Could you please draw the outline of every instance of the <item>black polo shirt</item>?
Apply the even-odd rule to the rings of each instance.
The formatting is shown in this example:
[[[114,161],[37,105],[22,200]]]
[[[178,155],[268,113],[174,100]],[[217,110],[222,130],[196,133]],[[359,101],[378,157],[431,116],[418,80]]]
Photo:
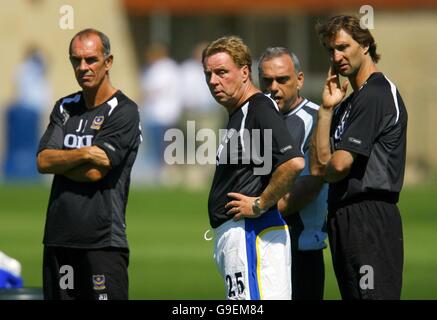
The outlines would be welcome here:
[[[232,217],[227,216],[225,206],[231,199],[226,195],[230,192],[235,192],[250,196],[259,196],[269,183],[272,174],[277,166],[291,158],[304,156],[290,135],[283,118],[273,100],[261,93],[258,93],[252,96],[230,115],[226,133],[222,138],[217,153],[217,164],[212,186],[210,191],[208,204],[210,223],[214,229]]]
[[[335,183],[330,184],[328,202],[330,207],[363,198],[380,198],[392,202],[397,202],[403,183],[405,167],[406,147],[407,112],[402,99],[395,85],[379,71],[372,74],[363,86],[357,91],[353,93],[338,106],[335,112],[331,128],[331,145],[334,150],[345,150],[357,154],[356,158],[347,177]]]
[[[46,131],[41,139],[38,152],[47,149],[69,150],[86,146],[96,145],[105,151],[111,162],[112,168],[102,180],[95,182],[76,182],[62,175],[55,175],[53,181],[49,202],[45,227],[44,241],[45,245],[77,248],[128,247],[125,230],[125,213],[128,196],[131,170],[136,157],[141,138],[138,109],[137,105],[120,91],[118,91],[103,104],[91,109],[87,109],[81,92],[60,99],[55,105],[50,117],[50,122]]]

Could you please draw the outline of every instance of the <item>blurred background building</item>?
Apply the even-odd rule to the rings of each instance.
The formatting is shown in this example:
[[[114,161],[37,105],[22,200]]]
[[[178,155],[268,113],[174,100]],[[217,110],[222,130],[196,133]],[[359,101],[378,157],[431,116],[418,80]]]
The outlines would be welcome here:
[[[437,171],[437,150],[433,137],[437,136],[437,109],[432,95],[437,87],[437,2],[433,0],[370,0],[365,2],[356,0],[234,0],[211,1],[207,0],[76,0],[67,4],[65,0],[0,0],[0,35],[2,50],[0,86],[0,159],[3,169],[7,161],[8,139],[6,132],[8,127],[6,121],[8,108],[17,98],[19,91],[14,80],[30,44],[35,45],[45,53],[46,77],[51,89],[50,103],[40,108],[41,118],[40,135],[48,122],[48,115],[56,99],[80,89],[77,85],[68,58],[68,45],[72,36],[82,28],[93,27],[101,30],[109,36],[115,58],[111,76],[113,84],[135,100],[140,107],[144,105],[141,81],[141,74],[144,70],[144,52],[152,43],[164,43],[168,47],[169,57],[179,65],[191,57],[197,44],[228,34],[236,34],[243,38],[252,50],[253,59],[257,59],[267,46],[287,46],[301,58],[306,78],[303,94],[314,101],[320,102],[320,96],[328,65],[328,58],[318,41],[314,29],[317,21],[331,15],[342,13],[361,15],[369,13],[360,11],[363,5],[372,6],[374,16],[372,32],[377,42],[382,58],[378,66],[398,86],[409,112],[408,146],[406,182],[412,184],[435,178]],[[204,119],[202,112],[192,116],[193,106],[189,106],[180,114],[178,126],[184,128],[184,121],[191,119]],[[145,157],[136,164],[136,182],[147,179],[147,174],[141,175],[148,167],[140,165],[147,161]],[[181,76],[173,81],[183,89],[182,71]],[[257,79],[256,64],[253,68],[253,78]],[[218,122],[225,114],[214,115]],[[34,157],[26,161],[35,162]]]

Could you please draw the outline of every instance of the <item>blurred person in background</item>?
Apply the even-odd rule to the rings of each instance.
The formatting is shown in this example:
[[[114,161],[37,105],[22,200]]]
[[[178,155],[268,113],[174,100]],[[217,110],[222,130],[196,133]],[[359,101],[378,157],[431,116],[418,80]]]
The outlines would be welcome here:
[[[35,162],[28,160],[33,158],[37,150],[41,119],[51,103],[52,96],[51,87],[47,79],[47,63],[42,51],[35,46],[30,46],[27,51],[24,61],[19,66],[15,77],[16,91],[16,97],[12,104],[8,107],[5,117],[5,126],[6,130],[5,135],[6,145],[4,165],[3,170],[6,181],[24,181],[35,180],[39,178]]]
[[[182,102],[185,110],[190,112],[193,119],[201,118],[201,121],[207,121],[206,117],[210,118],[210,112],[217,108],[217,102],[212,97],[205,81],[205,76],[203,72],[202,57],[202,53],[208,43],[202,42],[195,46],[192,52],[192,56],[183,62],[181,63],[180,70],[182,79],[181,84],[182,85],[181,94]]]
[[[153,43],[145,49],[145,65],[141,77],[141,83],[143,98],[141,108],[142,122],[145,132],[146,163],[148,172],[151,174],[152,184],[171,183],[177,181],[178,176],[176,171],[165,164],[164,157],[164,152],[166,145],[164,138],[165,132],[169,129],[178,127],[182,112],[180,71],[176,62],[169,56],[168,47],[162,43]]]
[[[42,51],[35,46],[30,46],[27,51],[26,57],[23,63],[19,66],[16,77],[18,101],[29,108],[37,110],[40,113],[48,108],[47,106],[51,104],[52,94],[52,90],[47,78],[47,61]]]
[[[212,129],[218,136],[218,129],[221,127],[225,114],[222,109],[217,108],[218,105],[211,95],[205,80],[201,58],[202,58],[202,52],[207,45],[207,42],[200,42],[194,47],[191,57],[183,62],[180,67],[181,76],[181,94],[183,106],[183,122],[182,126],[187,138],[187,121],[194,121],[195,128],[196,132],[203,128]],[[197,164],[188,164],[185,168],[185,180],[190,188],[203,188],[209,182],[211,175],[211,169],[206,165],[201,165]],[[187,158],[195,159],[196,149],[189,155],[187,149]],[[202,142],[196,141],[196,146],[199,146]]]

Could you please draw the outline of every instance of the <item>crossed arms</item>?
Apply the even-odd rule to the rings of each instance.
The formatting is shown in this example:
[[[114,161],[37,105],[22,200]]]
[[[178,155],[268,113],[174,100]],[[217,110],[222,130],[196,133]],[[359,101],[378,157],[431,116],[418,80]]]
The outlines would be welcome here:
[[[72,180],[78,182],[95,182],[101,180],[111,168],[111,164],[106,152],[96,146],[92,146],[71,150],[67,150],[45,149],[40,152],[37,157],[37,165],[39,173],[48,174],[54,174],[63,175]]]

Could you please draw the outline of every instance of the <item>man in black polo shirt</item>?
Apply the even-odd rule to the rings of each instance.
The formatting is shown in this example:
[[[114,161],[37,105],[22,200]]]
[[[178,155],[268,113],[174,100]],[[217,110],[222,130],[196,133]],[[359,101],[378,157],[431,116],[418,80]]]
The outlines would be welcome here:
[[[141,139],[138,108],[136,104],[121,92],[112,86],[109,79],[109,71],[112,65],[113,57],[111,53],[109,40],[105,34],[93,29],[85,29],[74,36],[70,43],[69,54],[76,78],[82,90],[58,100],[50,116],[50,123],[40,142],[37,159],[38,170],[42,173],[55,174],[53,181],[47,213],[44,238],[43,279],[44,295],[45,299],[88,299],[103,300],[128,298],[128,272],[129,252],[125,229],[125,215],[130,179],[130,174]]]
[[[316,28],[322,43],[329,52],[332,63],[324,89],[316,133],[313,137],[316,151],[312,160],[312,173],[322,175],[330,183],[328,199],[328,231],[335,272],[343,299],[400,299],[402,283],[403,257],[403,244],[401,216],[396,204],[402,187],[405,167],[407,114],[403,101],[395,85],[375,67],[380,57],[376,52],[376,44],[368,29],[361,29],[359,19],[351,16],[336,16]],[[353,89],[352,94],[343,100],[349,81]],[[341,86],[339,75],[349,78]]]
[[[214,98],[228,110],[229,120],[226,133],[222,139],[217,154],[217,166],[209,197],[208,205],[210,222],[215,232],[215,260],[223,278],[228,299],[291,299],[290,252],[290,239],[286,224],[277,209],[276,203],[289,189],[304,166],[303,155],[292,139],[274,101],[260,92],[251,82],[251,58],[249,50],[240,38],[233,36],[216,39],[204,50],[202,59],[207,83]]]

